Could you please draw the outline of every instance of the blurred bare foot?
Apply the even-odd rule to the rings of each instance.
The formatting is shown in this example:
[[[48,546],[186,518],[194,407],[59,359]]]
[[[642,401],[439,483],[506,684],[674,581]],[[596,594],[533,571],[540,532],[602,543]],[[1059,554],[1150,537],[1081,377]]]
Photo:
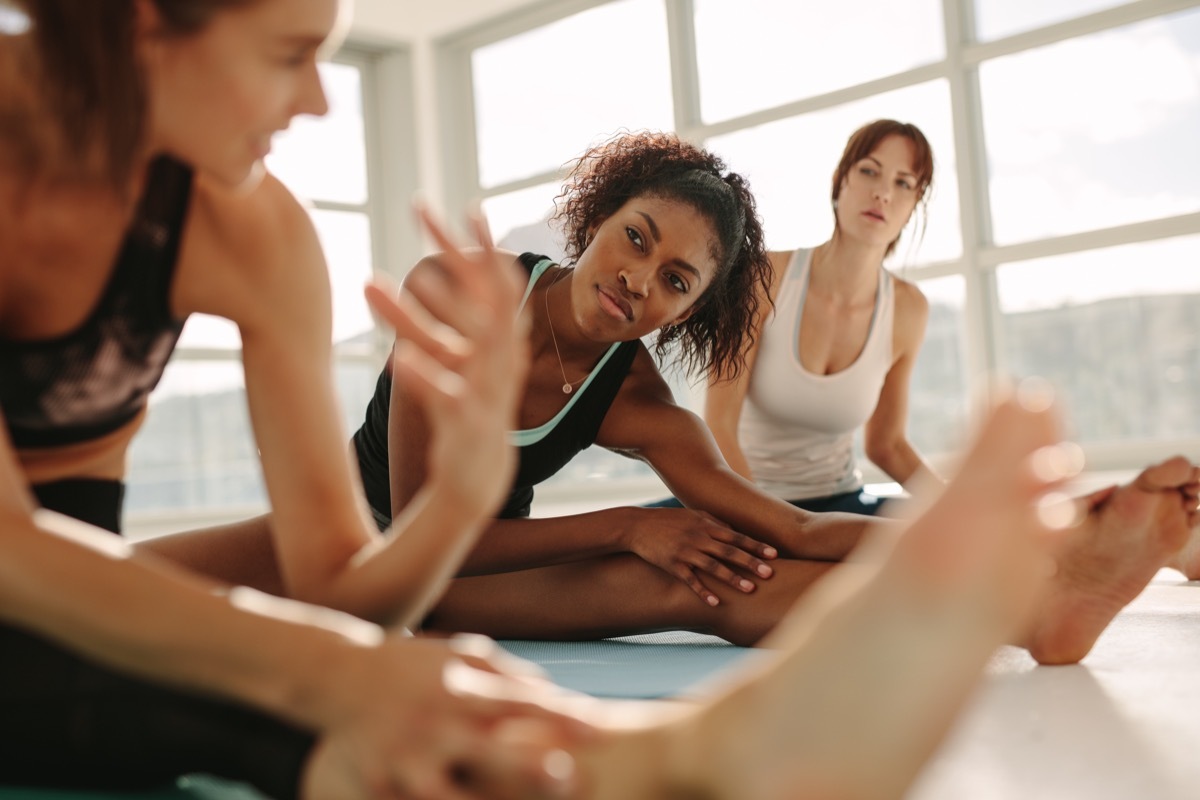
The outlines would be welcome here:
[[[1139,594],[1169,559],[1181,557],[1193,575],[1200,571],[1200,559],[1194,551],[1189,560],[1182,550],[1200,551],[1200,544],[1187,542],[1196,523],[1196,494],[1200,471],[1185,458],[1178,456],[1147,468],[1130,484],[1101,491],[1085,499],[1088,506],[1086,520],[1070,534],[1058,560],[1058,567],[1034,627],[1022,643],[1039,662],[1045,664],[1071,664],[1083,659],[1115,615]]]
[[[1044,398],[1036,403],[1011,398],[994,411],[962,469],[941,496],[899,536],[876,541],[874,546],[891,550],[879,564],[847,564],[819,581],[767,639],[776,652],[705,709],[672,726],[669,739],[650,749],[673,780],[653,795],[768,800],[803,797],[896,797],[903,793],[944,735],[995,648],[1027,625],[1053,567],[1050,551],[1061,536],[1037,502],[1063,478],[1032,468],[1033,458],[1057,442],[1056,421]]]

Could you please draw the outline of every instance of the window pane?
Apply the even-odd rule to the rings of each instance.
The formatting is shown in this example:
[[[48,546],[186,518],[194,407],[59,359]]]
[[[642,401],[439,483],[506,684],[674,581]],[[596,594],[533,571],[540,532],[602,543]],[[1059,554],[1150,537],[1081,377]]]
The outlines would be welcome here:
[[[1200,10],[1194,10],[1068,41],[984,63],[980,70],[989,169],[994,240],[1001,244],[1097,229],[1200,210],[1200,148],[1195,147],[1200,126]]]
[[[149,511],[204,509],[228,507],[262,507],[265,503],[256,445],[250,430],[241,365],[236,362],[175,362],[171,363],[151,398],[148,418],[133,443],[129,455],[128,487],[125,508],[127,514]]]
[[[944,58],[944,45],[941,0],[895,0],[883,4],[874,0],[845,0],[835,3],[790,3],[777,0],[695,0],[696,42],[702,112],[705,122],[714,122],[883,77]]]
[[[1016,376],[1039,375],[1051,380],[1064,397],[1063,404],[1073,435],[1083,442],[1110,442],[1118,440],[1170,440],[1200,434],[1200,327],[1200,236],[1191,236],[1006,265],[998,270],[997,279],[1008,368]]]
[[[826,240],[833,231],[833,216],[830,204],[830,179],[850,135],[862,124],[884,116],[916,123],[927,136],[935,155],[935,180],[928,208],[928,225],[919,243],[912,240],[913,223],[908,226],[892,258],[897,263],[924,263],[957,258],[961,253],[956,172],[948,85],[940,80],[876,96],[825,111],[804,115],[710,139],[706,145],[726,159],[731,169],[749,177],[764,224],[768,246],[774,249],[814,246]]]
[[[1051,3],[1044,0],[975,0],[975,19],[977,38],[982,41],[996,39],[1124,4],[1127,0],[1055,0]]]
[[[919,281],[919,287],[929,301],[930,311],[926,334],[915,366],[911,384],[908,427],[910,439],[921,452],[928,454],[957,451],[963,444],[967,414],[967,383],[965,366],[964,335],[965,281],[960,275]]]
[[[328,263],[332,289],[333,313],[333,342],[341,344],[354,339],[369,345],[373,322],[363,295],[363,285],[372,273],[372,262],[369,218],[361,213],[320,210],[313,210],[311,214]]]
[[[266,166],[296,194],[308,199],[360,204],[367,201],[367,178],[360,70],[355,66],[338,63],[321,63],[319,67],[329,106],[329,113],[322,118],[300,117],[293,120],[289,129],[276,135],[272,142],[272,152],[266,159]]]
[[[607,137],[622,128],[673,129],[673,114],[665,11],[661,0],[618,0],[473,51],[472,59],[480,183],[487,188],[556,168],[580,154],[590,142]]]
[[[241,365],[235,361],[176,361],[172,362],[152,396],[148,418],[130,448],[126,513],[232,508],[264,508],[266,503],[257,449],[250,425]],[[375,364],[341,362],[335,367],[335,385],[341,406],[341,422],[347,435],[360,425],[378,373]]]
[[[240,349],[241,345],[240,333],[235,323],[223,318],[204,314],[194,314],[188,317],[179,341],[179,348],[215,348],[235,350]]]
[[[515,252],[533,252],[546,255],[558,261],[562,259],[563,248],[561,235],[557,229],[551,226],[549,220],[555,209],[555,199],[562,187],[558,182],[544,184],[489,198],[482,202],[482,207],[497,246]]]

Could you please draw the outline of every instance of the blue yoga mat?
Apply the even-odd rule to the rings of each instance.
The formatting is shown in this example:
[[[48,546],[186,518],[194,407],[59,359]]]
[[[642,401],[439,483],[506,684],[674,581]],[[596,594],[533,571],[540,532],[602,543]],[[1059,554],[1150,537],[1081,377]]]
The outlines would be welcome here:
[[[541,665],[555,682],[567,688],[602,698],[626,698],[657,699],[683,694],[691,686],[745,658],[753,658],[757,651],[733,646],[716,637],[677,631],[663,633],[584,642],[500,641],[500,645],[513,654]],[[70,791],[0,787],[0,800],[267,800],[247,786],[203,776],[185,776],[177,786],[154,791],[126,793]]]
[[[507,651],[541,665],[553,681],[567,688],[602,698],[660,699],[687,693],[688,688],[745,658],[754,656],[758,651],[734,646],[717,637],[678,631],[584,642],[559,642],[507,640],[498,642]]]

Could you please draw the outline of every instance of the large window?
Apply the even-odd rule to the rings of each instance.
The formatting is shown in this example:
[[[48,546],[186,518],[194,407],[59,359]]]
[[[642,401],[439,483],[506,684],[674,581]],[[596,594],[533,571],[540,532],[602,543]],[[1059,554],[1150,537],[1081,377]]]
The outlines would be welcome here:
[[[376,331],[362,295],[362,284],[386,254],[381,230],[384,214],[379,177],[384,172],[374,148],[373,80],[382,55],[345,49],[333,62],[320,64],[321,78],[331,107],[323,118],[299,118],[274,140],[266,167],[307,203],[329,267],[333,304],[334,376],[347,431],[360,424],[387,341]],[[255,441],[250,428],[240,356],[240,336],[235,326],[224,320],[198,315],[188,320],[175,356],[151,399],[149,417],[130,450],[126,512],[131,530],[167,528],[186,516],[240,516],[266,506]],[[387,157],[412,159],[412,153],[391,153]]]
[[[830,234],[829,178],[847,136],[862,123],[883,116],[916,122],[934,147],[937,173],[924,234],[907,232],[888,267],[922,287],[932,311],[912,387],[910,429],[915,443],[928,454],[951,453],[964,441],[968,388],[995,372],[1045,375],[1065,397],[1071,429],[1099,468],[1132,468],[1167,449],[1200,446],[1198,348],[1200,309],[1200,147],[1200,0],[1062,0],[910,0],[814,4],[745,0],[562,0],[441,43],[446,62],[463,64],[456,87],[472,93],[474,119],[460,115],[470,132],[446,158],[473,167],[458,173],[447,194],[456,205],[481,196],[500,236],[514,229],[514,241],[547,241],[545,219],[557,190],[557,166],[597,137],[622,128],[667,127],[711,148],[752,181],[771,248],[816,245]],[[585,494],[628,468],[587,460],[561,479]],[[555,75],[534,80],[532,65],[552,51]],[[577,125],[538,116],[570,115]],[[657,118],[644,102],[657,97]],[[684,401],[695,395],[679,384]]]

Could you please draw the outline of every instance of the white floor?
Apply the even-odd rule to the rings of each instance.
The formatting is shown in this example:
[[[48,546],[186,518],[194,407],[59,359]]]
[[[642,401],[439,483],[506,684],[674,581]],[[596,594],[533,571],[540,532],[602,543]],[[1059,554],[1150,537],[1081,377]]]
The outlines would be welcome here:
[[[1025,651],[1006,647],[995,656],[983,685],[953,733],[911,791],[910,800],[1019,800],[1079,798],[1090,800],[1177,800],[1200,798],[1200,583],[1186,583],[1179,573],[1164,569],[1146,591],[1117,617],[1082,664],[1068,667],[1037,667]]]

